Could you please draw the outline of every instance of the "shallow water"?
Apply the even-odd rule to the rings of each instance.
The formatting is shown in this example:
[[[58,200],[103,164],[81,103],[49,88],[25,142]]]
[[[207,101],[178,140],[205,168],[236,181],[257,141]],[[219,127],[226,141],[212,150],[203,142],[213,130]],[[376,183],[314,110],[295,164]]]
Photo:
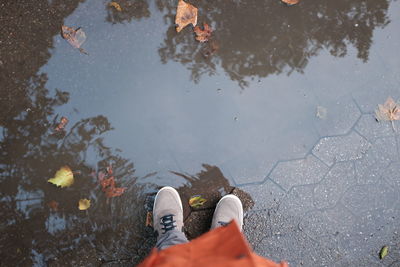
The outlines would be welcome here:
[[[211,43],[201,44],[196,41],[190,26],[177,34],[173,25],[177,1],[118,1],[122,8],[121,13],[109,6],[107,1],[9,1],[1,4],[0,19],[3,26],[0,32],[0,109],[1,235],[1,265],[64,265],[60,262],[91,264],[124,261],[137,263],[154,243],[151,231],[144,226],[146,196],[153,193],[162,185],[190,187],[192,183],[179,174],[196,175],[211,166],[218,168],[226,179],[212,188],[221,188],[221,194],[229,193],[227,187],[263,181],[277,160],[303,157],[321,137],[330,134],[345,134],[351,129],[342,118],[358,115],[359,109],[369,111],[374,108],[363,98],[363,92],[380,88],[373,102],[383,102],[389,94],[399,95],[400,67],[397,55],[400,43],[399,28],[399,2],[386,0],[304,1],[290,8],[277,1],[193,1],[199,9],[198,23],[209,23],[214,30]],[[123,196],[107,199],[101,190],[95,174],[112,164],[117,184],[128,188]],[[88,37],[82,47],[90,54],[84,55],[67,43],[59,34],[60,26],[82,27]],[[67,189],[58,189],[47,182],[62,165],[69,165],[75,172],[75,184]],[[54,128],[62,115],[70,119],[64,133],[55,133]],[[76,204],[80,198],[91,198],[93,207],[86,211],[79,211]],[[315,115],[318,105],[327,109],[327,118],[322,120]],[[52,211],[47,204],[53,200],[59,203],[58,211]],[[204,182],[198,190],[210,190]]]

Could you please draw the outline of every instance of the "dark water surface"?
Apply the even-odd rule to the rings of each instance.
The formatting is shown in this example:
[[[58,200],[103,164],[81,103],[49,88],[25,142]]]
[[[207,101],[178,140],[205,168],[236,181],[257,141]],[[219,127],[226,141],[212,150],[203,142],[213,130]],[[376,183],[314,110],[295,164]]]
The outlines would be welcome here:
[[[374,100],[382,103],[393,90],[397,90],[400,79],[398,50],[399,46],[400,6],[398,1],[382,0],[368,0],[302,1],[298,6],[288,7],[277,1],[246,1],[202,0],[193,2],[199,9],[198,23],[206,22],[214,28],[212,43],[200,44],[195,40],[190,26],[177,34],[173,25],[177,1],[119,0],[123,12],[116,11],[105,0],[71,1],[48,0],[24,1],[7,1],[0,2],[0,170],[1,266],[60,265],[96,265],[108,262],[138,263],[154,243],[151,231],[144,226],[146,195],[153,193],[162,185],[189,188],[194,191],[220,190],[220,194],[230,193],[231,186],[263,181],[277,160],[304,156],[320,137],[329,134],[345,134],[350,126],[341,124],[343,116],[352,116],[352,110],[340,109],[356,95],[365,90],[381,89]],[[121,197],[106,199],[94,174],[104,170],[110,163],[113,167],[117,185],[128,187]],[[59,35],[61,25],[83,28],[88,38],[82,46],[90,55],[81,54]],[[75,170],[75,183],[69,188],[60,189],[46,182],[64,164]],[[211,169],[219,171],[224,178],[210,189],[205,181],[195,190],[189,177],[213,177],[198,175]],[[315,115],[317,106],[322,106],[338,115],[321,122]],[[64,133],[54,133],[54,127],[62,115],[70,119]],[[93,205],[86,211],[79,211],[76,204],[80,198],[90,198]],[[53,200],[59,203],[58,211],[51,210],[47,204]],[[361,109],[370,102],[359,103]]]

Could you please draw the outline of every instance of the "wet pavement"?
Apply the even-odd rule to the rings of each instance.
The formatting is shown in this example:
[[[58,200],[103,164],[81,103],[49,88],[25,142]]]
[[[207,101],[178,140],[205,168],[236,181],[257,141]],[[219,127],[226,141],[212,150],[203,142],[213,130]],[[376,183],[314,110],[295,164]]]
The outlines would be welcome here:
[[[278,1],[191,1],[199,10],[198,24],[206,22],[214,29],[212,40],[204,44],[196,42],[191,26],[176,34],[174,23],[177,1],[120,0],[120,13],[106,1],[39,1],[0,2],[0,183],[1,249],[0,266],[107,266],[134,265],[141,261],[155,243],[154,233],[145,224],[148,201],[162,185],[178,187],[185,205],[186,234],[192,239],[207,230],[213,207],[219,197],[232,192],[242,197],[246,210],[244,233],[257,253],[279,261],[286,258],[292,266],[400,266],[399,216],[400,162],[399,155],[400,123],[376,123],[373,111],[389,97],[400,99],[400,61],[397,55],[400,47],[400,2],[387,0],[303,1],[289,8]],[[109,165],[113,166],[116,185],[127,189],[122,196],[107,199],[96,176]],[[61,25],[81,27],[88,37],[83,47],[89,55],[81,54],[60,36]],[[64,164],[74,171],[75,183],[69,188],[57,188],[46,181]],[[198,193],[209,200],[200,210],[191,210],[187,203],[189,197]],[[92,206],[86,211],[78,211],[77,204],[80,198],[91,198]],[[53,130],[63,115],[70,120],[63,132]],[[383,245],[389,245],[389,255],[381,261],[377,255]],[[58,202],[58,208],[51,207],[52,200]]]

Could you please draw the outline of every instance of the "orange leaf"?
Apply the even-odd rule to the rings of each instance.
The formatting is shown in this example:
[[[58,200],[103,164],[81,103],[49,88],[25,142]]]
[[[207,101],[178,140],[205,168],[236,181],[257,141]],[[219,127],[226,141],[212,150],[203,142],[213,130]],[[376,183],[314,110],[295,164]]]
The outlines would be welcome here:
[[[187,3],[182,0],[179,0],[177,8],[177,13],[175,19],[175,24],[177,24],[176,31],[179,32],[185,27],[190,24],[191,24],[196,27],[197,21],[197,17],[198,9],[192,5],[191,5]]]
[[[48,205],[49,208],[54,211],[58,211],[58,209],[59,203],[57,201],[53,200],[49,202]]]
[[[301,1],[299,0],[281,0],[282,2],[288,5],[294,5],[299,3]]]
[[[208,41],[211,36],[212,30],[212,29],[207,23],[203,23],[204,27],[204,28],[202,31],[199,26],[196,26],[194,29],[194,31],[196,35],[196,40],[200,42],[204,42]]]
[[[124,186],[123,188],[109,187],[105,192],[107,197],[111,198],[112,197],[120,196],[125,192],[126,188]]]
[[[56,131],[60,131],[64,129],[66,125],[69,121],[66,117],[61,117],[60,122],[55,129]]]
[[[104,191],[108,190],[105,188],[109,187],[114,188],[115,186],[115,181],[114,177],[109,177],[111,178],[104,179],[100,181],[100,185],[101,185],[103,191]]]
[[[148,227],[152,227],[153,223],[152,212],[150,211],[148,211],[146,216],[146,220],[145,225],[146,227],[150,226]]]

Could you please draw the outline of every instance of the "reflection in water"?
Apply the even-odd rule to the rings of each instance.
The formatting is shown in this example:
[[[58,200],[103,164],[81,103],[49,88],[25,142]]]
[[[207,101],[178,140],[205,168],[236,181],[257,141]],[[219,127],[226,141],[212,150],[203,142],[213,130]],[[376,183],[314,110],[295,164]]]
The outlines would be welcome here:
[[[272,74],[285,74],[290,75],[293,71],[302,72],[310,59],[315,56],[323,49],[328,49],[333,56],[341,57],[346,56],[349,44],[353,45],[358,51],[357,57],[366,63],[368,59],[374,28],[385,26],[388,22],[386,15],[390,0],[369,0],[351,1],[347,0],[329,1],[303,1],[298,6],[288,7],[277,1],[258,1],[254,0],[240,1],[218,1],[203,1],[194,3],[199,9],[199,22],[209,23],[213,28],[214,42],[213,46],[218,46],[218,51],[210,57],[204,55],[207,44],[201,44],[196,41],[189,27],[177,35],[173,24],[175,13],[175,3],[157,1],[159,8],[167,12],[166,16],[171,26],[159,51],[162,62],[175,61],[185,65],[191,72],[191,79],[197,82],[203,74],[213,75],[216,71],[216,67],[220,65],[229,76],[243,87],[248,84],[247,77],[265,77]]]
[[[0,215],[3,219],[1,227],[2,261],[10,265],[24,265],[54,263],[64,258],[72,264],[80,262],[96,262],[117,258],[128,258],[130,262],[133,255],[140,257],[136,252],[146,246],[150,247],[152,243],[143,233],[147,233],[141,218],[144,218],[143,195],[147,190],[143,185],[138,185],[133,163],[119,156],[104,144],[102,135],[113,129],[105,116],[99,116],[83,119],[69,126],[65,133],[55,133],[51,120],[54,116],[54,108],[68,102],[68,93],[59,91],[54,97],[50,97],[48,91],[45,87],[46,75],[39,75],[29,88],[30,102],[29,111],[23,111],[9,124],[3,127],[3,138],[0,143],[1,151],[0,159],[1,187]],[[108,164],[113,164],[117,185],[128,188],[122,197],[107,199],[101,189],[96,178],[91,175],[94,170],[104,170]],[[69,188],[61,189],[47,183],[47,179],[53,176],[56,170],[67,163],[76,173],[75,183]],[[77,210],[77,204],[80,198],[90,198],[93,204],[85,213]],[[50,209],[47,204],[56,200],[59,204],[57,211]],[[95,250],[95,253],[88,253],[87,250]]]
[[[134,19],[138,20],[142,18],[146,18],[150,16],[149,5],[146,0],[138,0],[134,1],[124,0],[118,1],[122,11],[119,11],[115,8],[109,5],[107,7],[107,14],[106,21],[110,22],[114,24],[119,23],[130,22]]]

